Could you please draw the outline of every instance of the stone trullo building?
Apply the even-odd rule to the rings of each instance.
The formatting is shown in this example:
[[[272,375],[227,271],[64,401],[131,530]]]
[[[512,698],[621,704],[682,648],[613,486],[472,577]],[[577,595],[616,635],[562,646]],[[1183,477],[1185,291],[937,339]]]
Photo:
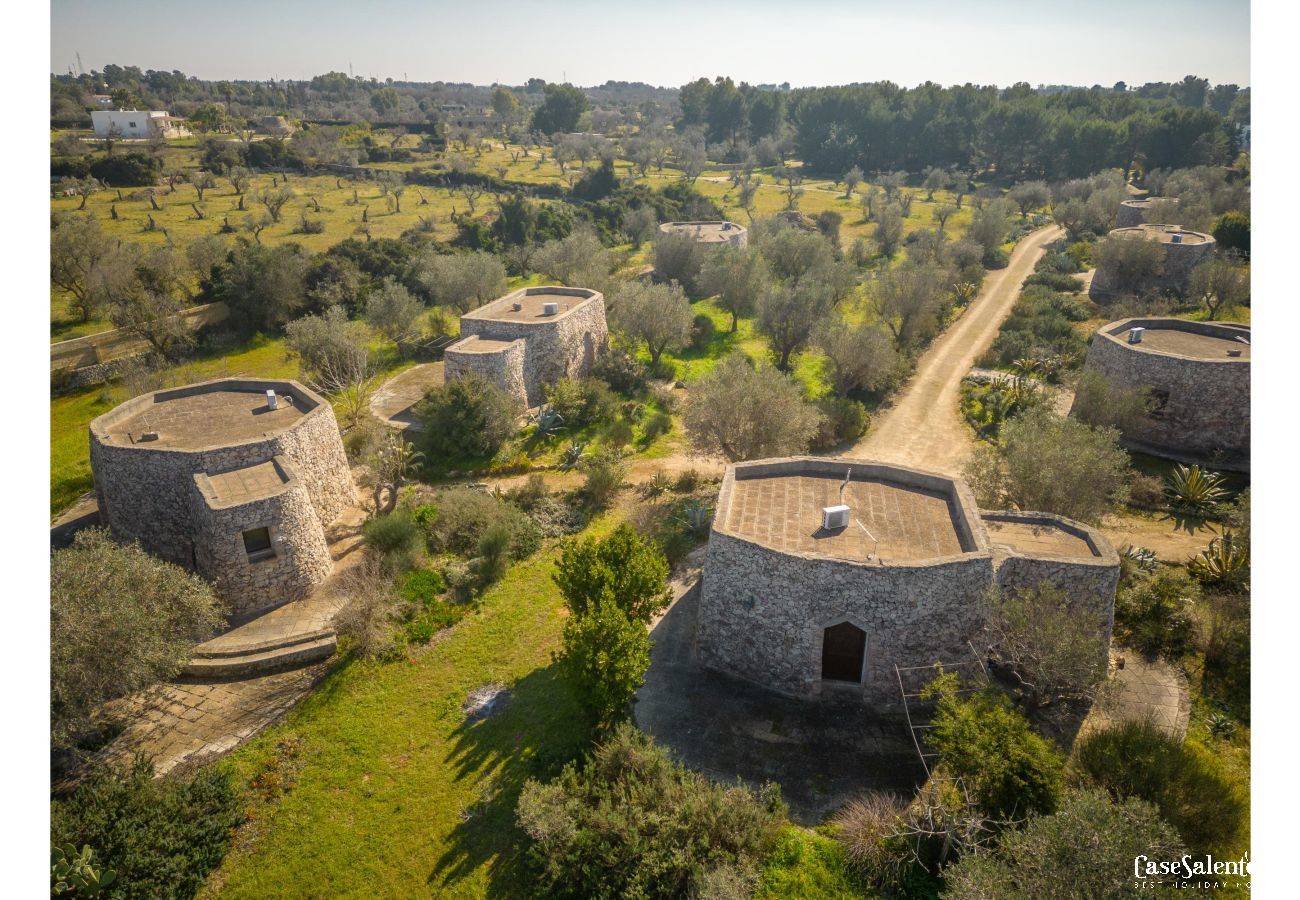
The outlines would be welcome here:
[[[1116,228],[1139,226],[1148,222],[1177,221],[1177,214],[1179,210],[1179,199],[1172,197],[1144,197],[1121,201],[1116,216]]]
[[[1099,656],[1108,653],[1120,560],[1103,536],[1084,525],[1059,517],[1036,513],[981,512],[964,482],[918,470],[863,461],[798,457],[729,465],[721,487],[704,566],[696,635],[702,663],[790,696],[846,696],[883,709],[901,702],[896,667],[963,664],[975,659],[990,587],[1027,588],[1049,581],[1066,591],[1077,614],[1096,621]]]
[[[603,352],[609,340],[602,293],[582,288],[547,286],[522,288],[460,317],[460,340],[448,347],[444,355],[445,380],[451,381],[470,371],[484,375],[527,407],[543,403],[545,386],[565,377],[574,378],[588,374],[597,356]]]
[[[1085,362],[1085,370],[1099,373],[1111,387],[1122,390],[1148,388],[1154,407],[1150,415],[1124,432],[1124,443],[1134,449],[1188,462],[1208,462],[1223,468],[1248,470],[1250,451],[1250,326],[1223,322],[1196,322],[1170,318],[1130,318],[1108,323],[1094,334]]]
[[[101,519],[119,539],[137,541],[149,552],[207,577],[237,616],[305,596],[333,570],[325,528],[355,502],[354,486],[332,409],[326,400],[294,381],[227,378],[141,395],[97,418],[90,424],[90,453]]]
[[[659,234],[684,234],[700,244],[708,246],[728,246],[743,247],[747,246],[747,229],[736,223],[724,221],[665,222],[659,226]]]
[[[1193,269],[1201,262],[1213,256],[1216,248],[1216,240],[1209,234],[1185,230],[1176,225],[1162,224],[1143,224],[1111,230],[1108,236],[1136,240],[1146,240],[1159,243],[1163,251],[1162,270],[1155,280],[1154,287],[1181,293],[1186,289]],[[1094,275],[1089,293],[1100,298],[1116,294],[1116,272],[1099,266]]]

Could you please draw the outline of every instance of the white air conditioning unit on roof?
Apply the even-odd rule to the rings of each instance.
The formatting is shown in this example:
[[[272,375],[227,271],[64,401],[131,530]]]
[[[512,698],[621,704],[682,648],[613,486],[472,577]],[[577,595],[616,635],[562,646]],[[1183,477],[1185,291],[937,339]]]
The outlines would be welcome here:
[[[822,528],[828,531],[839,530],[847,527],[849,523],[850,507],[842,504],[822,508]]]
[[[544,316],[556,316],[558,313],[558,302],[544,302],[543,304],[542,311]]]

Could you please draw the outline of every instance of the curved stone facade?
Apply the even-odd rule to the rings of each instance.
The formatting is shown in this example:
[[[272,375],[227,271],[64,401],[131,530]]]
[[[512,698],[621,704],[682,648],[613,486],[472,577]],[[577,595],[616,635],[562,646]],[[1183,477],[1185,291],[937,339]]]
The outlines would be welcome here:
[[[671,222],[661,224],[658,229],[661,234],[683,234],[689,236],[698,243],[709,246],[724,246],[747,247],[747,229],[736,223],[718,220],[720,221],[709,221]]]
[[[1179,198],[1157,197],[1148,197],[1144,198],[1124,200],[1120,204],[1116,218],[1116,228],[1127,228],[1141,225],[1151,221],[1176,221],[1179,208]]]
[[[701,662],[787,695],[812,698],[827,694],[856,697],[869,706],[888,708],[900,703],[897,668],[969,664],[987,616],[987,595],[992,585],[1027,586],[1044,579],[1061,584],[1078,604],[1100,614],[1098,653],[1108,652],[1119,561],[1104,539],[1079,524],[1039,514],[988,514],[1023,519],[1003,543],[992,543],[969,489],[959,480],[906,468],[852,460],[795,458],[737,464],[726,469],[707,550],[700,596],[697,642]],[[829,674],[832,633],[845,627],[862,642],[847,676]],[[853,519],[846,528],[832,533],[811,525],[836,485]],[[1055,529],[1040,537],[1035,529]]]
[[[1131,448],[1187,462],[1207,462],[1226,468],[1248,470],[1250,451],[1250,326],[1231,323],[1199,322],[1165,318],[1132,318],[1109,323],[1094,334],[1084,367],[1099,374],[1116,389],[1150,388],[1159,407],[1138,426],[1127,430],[1123,440]],[[1136,326],[1146,329],[1141,344],[1128,343],[1129,331]]]
[[[460,326],[461,339],[447,349],[444,357],[447,361],[446,377],[449,382],[462,371],[472,370],[486,374],[528,407],[543,403],[545,386],[562,378],[575,378],[587,375],[597,356],[603,352],[609,342],[603,294],[583,288],[547,286],[522,288],[461,317]],[[522,343],[522,362],[517,360],[517,351],[504,345]],[[545,311],[549,304],[556,305],[553,314]]]
[[[1160,243],[1164,251],[1162,271],[1153,285],[1159,289],[1181,293],[1186,290],[1192,270],[1202,261],[1213,256],[1216,249],[1216,240],[1209,234],[1184,230],[1178,226],[1166,224],[1142,224],[1113,229],[1108,236],[1150,240]],[[1103,297],[1114,293],[1114,272],[1099,266],[1094,275],[1090,290],[1091,294]]]
[[[325,400],[296,382],[231,378],[142,395],[93,420],[90,427],[90,454],[101,518],[119,539],[139,542],[148,552],[197,572],[212,581],[237,614],[299,597],[331,571],[324,528],[355,502],[355,490],[332,408]],[[253,561],[243,547],[243,531],[264,528],[269,530],[274,552]],[[278,408],[271,411],[265,393],[276,391]]]

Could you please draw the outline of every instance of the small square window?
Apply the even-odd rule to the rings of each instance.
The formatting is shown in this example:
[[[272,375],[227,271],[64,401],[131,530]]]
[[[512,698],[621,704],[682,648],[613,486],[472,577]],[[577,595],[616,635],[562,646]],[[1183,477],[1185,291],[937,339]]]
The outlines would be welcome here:
[[[242,532],[243,543],[250,562],[273,558],[275,554],[271,539],[269,527],[262,527]]]
[[[136,122],[132,121],[130,122],[129,123],[129,127],[133,129],[137,127]]]

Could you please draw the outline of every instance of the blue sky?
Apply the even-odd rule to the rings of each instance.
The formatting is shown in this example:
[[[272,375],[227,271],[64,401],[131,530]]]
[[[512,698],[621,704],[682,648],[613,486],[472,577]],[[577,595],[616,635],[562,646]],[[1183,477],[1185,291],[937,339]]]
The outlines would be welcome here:
[[[549,0],[474,0],[451,3],[404,0],[229,0],[219,3],[184,0],[52,0],[51,70],[66,73],[79,52],[88,70],[111,62],[184,72],[204,78],[305,78],[333,69],[382,78],[519,84],[531,76],[590,85],[612,79],[678,85],[697,76],[725,74],[754,83],[831,84],[888,79],[909,87],[919,82],[1005,84],[1016,82],[1081,84],[1175,80],[1189,73],[1245,86],[1250,83],[1248,0],[888,0],[713,0],[631,3]]]

